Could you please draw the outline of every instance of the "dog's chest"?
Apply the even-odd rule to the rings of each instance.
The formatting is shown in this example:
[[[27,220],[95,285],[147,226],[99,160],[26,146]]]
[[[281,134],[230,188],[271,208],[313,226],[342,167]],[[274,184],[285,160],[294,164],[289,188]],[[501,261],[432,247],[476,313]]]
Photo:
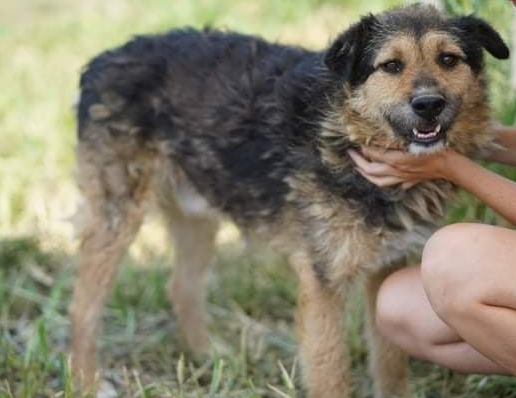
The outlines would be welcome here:
[[[387,232],[382,239],[379,254],[378,262],[377,266],[380,267],[394,263],[398,263],[405,258],[420,254],[425,243],[435,228],[428,226],[416,226],[413,230],[398,232]]]

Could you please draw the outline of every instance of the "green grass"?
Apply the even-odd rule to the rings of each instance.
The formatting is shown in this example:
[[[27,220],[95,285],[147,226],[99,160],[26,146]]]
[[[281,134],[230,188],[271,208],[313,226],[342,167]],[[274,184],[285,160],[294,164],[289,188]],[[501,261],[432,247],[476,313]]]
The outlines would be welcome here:
[[[75,265],[71,229],[65,219],[73,212],[78,195],[72,182],[75,133],[72,105],[77,93],[77,79],[83,65],[99,51],[123,42],[133,35],[187,25],[199,26],[209,25],[259,34],[269,39],[321,48],[336,34],[361,14],[379,10],[397,1],[321,0],[272,0],[250,1],[224,0],[109,0],[23,0],[0,2],[0,79],[2,90],[0,103],[0,397],[74,397],[69,375],[67,351],[69,328],[67,313]],[[167,248],[165,234],[154,220],[144,227],[125,264],[104,313],[105,330],[101,340],[101,354],[105,377],[113,382],[122,397],[301,397],[293,325],[295,280],[284,265],[269,256],[243,257],[235,243],[222,243],[216,268],[208,285],[210,326],[217,353],[208,358],[192,358],[179,335],[165,292],[165,281],[168,276],[171,250]],[[460,376],[431,365],[413,361],[412,366],[412,386],[416,397],[484,398],[516,397],[516,381],[499,377]],[[366,373],[366,353],[363,343],[360,294],[356,296],[349,334],[352,349],[355,398],[370,396],[371,382]],[[507,88],[509,65],[489,60],[492,102],[497,117],[510,124],[515,118],[514,96]],[[479,11],[509,38],[510,6],[508,1],[481,1],[449,0],[451,10]],[[467,195],[463,195],[449,213],[449,221],[465,219],[494,223],[504,222],[490,210]],[[513,170],[490,165],[505,174],[516,177]]]
[[[101,358],[105,368],[103,376],[115,386],[122,397],[242,397],[301,397],[299,371],[296,365],[296,347],[292,328],[295,298],[293,278],[285,266],[270,257],[243,257],[231,244],[221,248],[215,271],[209,285],[209,304],[210,328],[216,352],[210,358],[194,358],[188,352],[178,332],[165,292],[163,281],[167,278],[168,270],[160,266],[147,269],[133,265],[129,258],[104,312],[104,333],[100,341]],[[72,272],[67,255],[44,252],[36,240],[19,238],[4,241],[0,246],[0,285],[2,289],[0,293],[0,397],[74,397],[67,361],[67,345],[69,326],[66,311],[70,291]],[[412,387],[416,397],[479,398],[516,397],[516,380],[502,377],[461,376],[429,364],[413,361],[412,366]],[[368,397],[371,393],[371,382],[367,375],[365,343],[362,335],[361,300],[357,294],[350,319],[350,337],[356,398]],[[251,285],[248,280],[258,281]]]

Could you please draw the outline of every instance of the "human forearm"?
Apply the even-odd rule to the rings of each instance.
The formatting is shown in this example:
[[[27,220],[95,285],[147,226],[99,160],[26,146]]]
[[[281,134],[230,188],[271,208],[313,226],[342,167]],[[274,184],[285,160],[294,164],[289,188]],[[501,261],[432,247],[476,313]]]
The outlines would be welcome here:
[[[467,158],[454,152],[450,151],[448,155],[445,178],[466,190],[474,195],[505,218],[511,223],[516,224],[516,183],[515,183],[484,168]]]

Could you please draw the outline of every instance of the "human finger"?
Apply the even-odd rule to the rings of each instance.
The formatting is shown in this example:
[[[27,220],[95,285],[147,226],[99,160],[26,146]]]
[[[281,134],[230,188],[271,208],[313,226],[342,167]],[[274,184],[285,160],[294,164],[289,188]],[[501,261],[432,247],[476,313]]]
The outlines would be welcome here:
[[[394,176],[377,176],[371,175],[367,173],[363,170],[359,168],[355,169],[366,179],[370,182],[377,186],[382,188],[390,186],[397,185],[405,181],[402,178]]]
[[[418,181],[406,181],[401,184],[401,188],[404,190],[407,190],[411,188],[415,185],[418,184]]]
[[[362,147],[362,152],[369,160],[379,162],[385,163],[393,165],[413,160],[413,155],[397,150],[388,150],[370,147]]]
[[[403,177],[400,172],[396,169],[385,163],[370,162],[358,153],[358,152],[350,150],[348,152],[350,156],[360,169],[368,175],[370,176],[385,177],[394,176],[399,177]]]
[[[357,166],[364,168],[369,162],[368,160],[361,155],[355,150],[351,150],[353,149],[347,151],[348,154]]]

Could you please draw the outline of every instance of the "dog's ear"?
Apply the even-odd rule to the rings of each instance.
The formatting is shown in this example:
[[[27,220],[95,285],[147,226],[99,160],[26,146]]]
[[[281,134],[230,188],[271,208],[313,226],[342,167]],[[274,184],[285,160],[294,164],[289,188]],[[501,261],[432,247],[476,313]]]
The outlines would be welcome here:
[[[462,33],[464,37],[470,37],[487,50],[490,54],[499,59],[507,59],[509,56],[509,49],[499,34],[497,33],[493,27],[481,19],[473,16],[466,16],[455,19],[455,25]]]
[[[376,23],[376,19],[372,14],[365,17],[345,31],[332,43],[326,52],[324,62],[329,69],[343,79],[348,81],[351,80],[357,66],[362,56],[373,27]]]

